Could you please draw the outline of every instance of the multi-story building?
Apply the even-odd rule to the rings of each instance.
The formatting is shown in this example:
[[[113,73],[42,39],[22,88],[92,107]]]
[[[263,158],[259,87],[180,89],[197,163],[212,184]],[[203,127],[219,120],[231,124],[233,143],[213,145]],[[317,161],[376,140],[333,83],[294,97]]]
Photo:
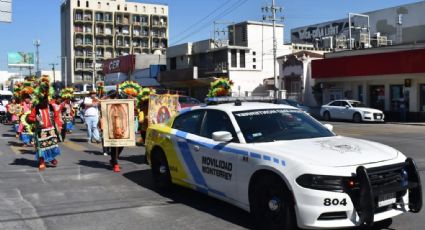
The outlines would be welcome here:
[[[167,71],[159,73],[159,81],[163,86],[185,92],[191,96],[202,100],[206,95],[210,86],[210,82],[218,78],[228,78],[234,82],[234,86],[232,90],[232,95],[237,96],[248,96],[256,93],[261,94],[273,89],[268,85],[264,84],[264,80],[274,76],[273,39],[273,24],[253,21],[247,21],[228,26],[229,33],[227,40],[218,41],[211,39],[190,43],[181,44],[167,48]],[[278,56],[284,55],[291,52],[288,46],[283,45],[284,29],[283,25],[277,24],[276,29],[277,53]],[[278,70],[276,63],[276,73]]]
[[[77,87],[86,84],[90,84],[97,80],[102,78],[102,62],[106,59],[132,54],[164,54],[168,45],[168,6],[161,4],[150,4],[135,2],[130,2],[123,0],[99,0],[95,1],[85,0],[65,0],[61,6],[61,38],[62,68],[64,80],[68,85],[72,84]]]

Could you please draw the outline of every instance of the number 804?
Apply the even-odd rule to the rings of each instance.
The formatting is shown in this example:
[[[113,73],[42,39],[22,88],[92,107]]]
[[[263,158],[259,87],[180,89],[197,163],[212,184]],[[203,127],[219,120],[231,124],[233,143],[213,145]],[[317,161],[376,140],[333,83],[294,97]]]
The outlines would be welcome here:
[[[335,206],[339,205],[346,206],[347,204],[346,198],[342,199],[343,200],[335,199],[325,198],[324,201],[324,206],[331,206],[331,205]]]

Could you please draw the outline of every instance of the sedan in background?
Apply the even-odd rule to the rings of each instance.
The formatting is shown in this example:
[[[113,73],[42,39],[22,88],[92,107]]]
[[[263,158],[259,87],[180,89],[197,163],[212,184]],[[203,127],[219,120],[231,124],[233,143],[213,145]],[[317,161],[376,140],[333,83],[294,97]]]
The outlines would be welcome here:
[[[202,103],[198,100],[194,98],[187,96],[179,96],[179,101],[181,108],[184,108],[196,106],[201,104]]]
[[[361,122],[365,121],[374,122],[384,122],[384,113],[381,111],[376,109],[370,108],[363,104],[359,101],[351,100],[336,100],[322,106],[320,112],[321,118],[322,116],[324,120],[328,121],[332,119],[351,120],[354,122]]]
[[[310,108],[307,106],[305,106],[296,101],[289,99],[278,99],[277,101],[276,99],[276,104],[280,104],[289,105],[297,108],[302,110],[303,111],[310,114]]]

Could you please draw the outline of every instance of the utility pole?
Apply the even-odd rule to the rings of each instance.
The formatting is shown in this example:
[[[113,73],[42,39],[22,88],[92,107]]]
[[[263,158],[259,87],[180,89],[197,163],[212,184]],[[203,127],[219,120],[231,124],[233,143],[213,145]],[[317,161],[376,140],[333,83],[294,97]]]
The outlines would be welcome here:
[[[56,63],[49,63],[51,64],[48,64],[52,66],[53,78],[53,87],[56,93],[56,85],[55,70],[55,66],[59,64]]]
[[[41,44],[41,41],[39,40],[37,40],[33,43],[36,47],[36,70],[38,74],[40,70],[39,65],[39,48]]]
[[[278,97],[279,85],[277,79],[276,67],[277,57],[277,53],[276,55],[277,50],[276,31],[276,21],[284,22],[283,21],[283,17],[279,18],[276,18],[277,11],[282,12],[283,8],[275,5],[275,0],[272,0],[272,4],[269,8],[269,6],[262,7],[262,12],[268,14],[270,10],[272,16],[268,15],[263,15],[263,20],[266,21],[272,21],[273,25],[273,62],[274,78],[275,96],[276,100]]]

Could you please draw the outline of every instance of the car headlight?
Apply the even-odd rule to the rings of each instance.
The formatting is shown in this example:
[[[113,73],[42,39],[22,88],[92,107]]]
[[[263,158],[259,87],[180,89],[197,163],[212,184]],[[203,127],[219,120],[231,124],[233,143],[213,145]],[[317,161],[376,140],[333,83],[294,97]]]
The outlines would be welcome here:
[[[365,111],[362,113],[366,115],[367,114],[371,114],[371,112],[367,111]]]
[[[356,186],[356,182],[353,178],[349,177],[331,176],[323,175],[318,175],[306,174],[299,176],[296,180],[296,182],[301,186],[305,188],[309,188],[311,189],[328,191],[341,192],[347,191],[348,189],[352,189]]]

